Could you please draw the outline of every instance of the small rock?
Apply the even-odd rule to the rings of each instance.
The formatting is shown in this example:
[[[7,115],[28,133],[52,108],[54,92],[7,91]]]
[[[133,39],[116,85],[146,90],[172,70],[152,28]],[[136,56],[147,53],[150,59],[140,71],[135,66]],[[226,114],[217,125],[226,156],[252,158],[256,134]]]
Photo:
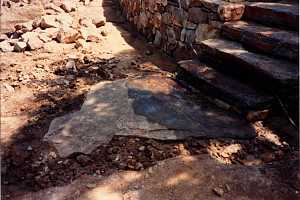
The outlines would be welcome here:
[[[99,18],[98,19],[94,19],[93,18],[92,23],[98,28],[105,25],[106,21],[105,23],[105,19]]]
[[[8,40],[9,39],[7,35],[5,34],[0,34],[0,42],[5,41],[3,40]]]
[[[91,184],[87,184],[86,187],[90,189],[92,189],[96,187],[97,185],[93,183],[89,183]]]
[[[84,165],[88,163],[90,160],[90,158],[88,156],[84,155],[80,155],[76,157],[76,159],[79,163]]]
[[[26,42],[19,42],[15,43],[14,47],[14,51],[18,52],[22,52],[25,51],[25,50],[27,46]]]
[[[153,54],[153,52],[149,50],[146,50],[145,54],[148,55],[148,56]]]
[[[27,151],[32,151],[33,149],[30,145],[27,147]]]
[[[101,31],[101,35],[103,36],[107,36],[108,34],[108,32],[106,31]]]
[[[41,21],[41,19],[42,18],[38,17],[34,19],[32,23],[33,28],[35,29],[39,27],[40,27]]]
[[[64,27],[60,28],[58,33],[57,36],[57,40],[61,43],[65,43],[67,44],[76,42],[77,38],[79,37],[79,33],[74,29],[69,27]]]
[[[99,42],[100,40],[100,35],[97,29],[98,28],[92,27],[82,27],[80,30],[80,31],[82,38],[86,40],[86,41],[95,42]]]
[[[84,0],[84,4],[85,6],[89,5],[90,1],[91,0]]]
[[[52,3],[47,3],[49,4],[45,5],[45,9],[48,9],[53,10],[58,13],[64,13],[64,10],[61,8],[57,6]]]
[[[213,189],[213,191],[217,196],[222,197],[224,194],[225,193],[223,189],[218,187],[217,187]]]
[[[45,15],[47,16],[42,16],[41,18],[40,27],[43,28],[50,28],[55,27],[53,28],[57,28],[61,25],[56,21],[56,16],[54,15]]]
[[[15,91],[14,89],[15,88],[10,85],[6,83],[3,83],[3,84],[7,91],[11,93]]]
[[[68,70],[71,70],[76,71],[76,64],[74,60],[73,59],[69,59],[67,63],[66,64],[65,68]]]
[[[10,43],[6,40],[1,42],[0,43],[0,51],[5,52],[12,52],[14,49],[14,47],[10,45]]]
[[[79,23],[81,26],[88,27],[96,28],[96,27],[95,23],[94,25],[91,19],[87,18],[81,18],[80,20],[79,18]]]
[[[76,43],[75,48],[83,48],[87,47],[88,44],[87,43],[84,39],[79,39],[75,41],[77,42]]]
[[[137,149],[140,151],[144,151],[146,147],[145,146],[141,146]]]
[[[64,0],[66,1],[62,2],[62,5],[60,6],[64,11],[68,13],[72,11],[75,11],[76,10],[76,6],[75,5],[72,1],[68,0]]]

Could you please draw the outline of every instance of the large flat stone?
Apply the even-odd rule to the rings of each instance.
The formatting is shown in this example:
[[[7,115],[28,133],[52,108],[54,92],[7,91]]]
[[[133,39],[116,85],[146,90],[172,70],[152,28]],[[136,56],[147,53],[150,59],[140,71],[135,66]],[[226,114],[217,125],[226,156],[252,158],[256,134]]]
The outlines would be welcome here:
[[[64,157],[76,152],[89,153],[96,147],[101,144],[108,143],[114,135],[130,135],[165,140],[177,140],[192,136],[196,137],[211,138],[232,138],[247,139],[255,136],[255,132],[251,125],[237,116],[220,109],[199,97],[197,101],[187,94],[184,88],[171,79],[158,76],[150,76],[128,80],[121,80],[110,82],[102,82],[92,87],[80,111],[55,119],[51,124],[49,130],[44,139],[54,145],[57,149],[60,155]]]
[[[299,61],[299,33],[291,31],[287,31],[276,28],[273,28],[261,25],[255,23],[251,23],[243,21],[238,21],[236,22],[229,22],[225,23],[222,27],[222,34],[231,39],[239,41],[245,46],[263,53],[268,54],[297,62]]]

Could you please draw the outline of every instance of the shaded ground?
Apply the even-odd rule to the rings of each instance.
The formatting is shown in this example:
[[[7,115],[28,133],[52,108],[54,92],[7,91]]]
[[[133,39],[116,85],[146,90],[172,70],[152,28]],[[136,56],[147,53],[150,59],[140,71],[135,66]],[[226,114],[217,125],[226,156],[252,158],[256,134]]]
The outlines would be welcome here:
[[[263,122],[257,122],[254,126],[258,135],[254,140],[234,140],[230,139],[218,140],[209,139],[203,140],[192,138],[182,141],[171,142],[133,137],[114,137],[108,145],[101,145],[88,155],[73,155],[67,158],[60,158],[53,147],[42,141],[42,138],[47,131],[52,120],[65,114],[79,110],[91,85],[103,80],[113,80],[145,74],[157,73],[170,77],[175,70],[175,65],[172,60],[159,54],[136,34],[130,34],[126,25],[120,19],[118,24],[106,23],[105,28],[109,35],[99,44],[91,43],[88,48],[79,50],[68,44],[59,45],[52,49],[34,51],[30,53],[1,53],[1,143],[2,169],[1,190],[3,199],[13,199],[17,196],[33,191],[37,191],[54,186],[65,186],[83,175],[105,178],[109,175],[122,170],[140,170],[155,165],[158,161],[182,155],[190,155],[207,154],[223,163],[238,165],[257,165],[279,161],[287,164],[266,166],[266,172],[269,166],[280,175],[274,176],[274,181],[279,183],[271,187],[275,190],[284,186],[289,189],[278,199],[288,199],[297,193],[297,167],[291,167],[291,170],[282,170],[294,165],[288,161],[298,159],[298,151],[292,146],[288,136],[282,137],[283,133],[294,131],[287,126],[281,126],[281,134],[277,135],[271,130],[263,126]],[[99,14],[99,8],[105,16],[114,16],[114,21],[118,21],[116,17],[116,8],[109,5],[109,9],[104,10],[101,5],[102,1],[95,1],[88,7],[84,7],[79,13]],[[76,58],[76,72],[65,67],[68,57]],[[249,194],[256,191],[248,190]],[[88,186],[84,190],[91,190]]]

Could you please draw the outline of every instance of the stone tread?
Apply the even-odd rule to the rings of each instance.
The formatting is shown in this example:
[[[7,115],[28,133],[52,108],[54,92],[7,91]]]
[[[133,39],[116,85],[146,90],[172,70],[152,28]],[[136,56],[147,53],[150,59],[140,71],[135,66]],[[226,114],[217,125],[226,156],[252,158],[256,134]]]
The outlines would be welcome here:
[[[227,71],[231,71],[245,77],[242,78],[250,78],[250,81],[256,84],[260,84],[264,88],[273,90],[279,86],[293,86],[298,85],[299,70],[297,64],[292,63],[282,60],[275,59],[267,56],[250,52],[243,48],[241,44],[239,43],[223,39],[210,39],[202,42],[200,46],[202,49],[202,55],[206,58],[213,62],[218,64],[222,64],[223,69]]]
[[[277,26],[284,27],[291,29],[298,30],[299,20],[299,5],[297,1],[281,1],[279,2],[249,2],[245,3],[245,8],[244,17],[251,20],[257,21],[264,24]]]
[[[242,83],[224,74],[219,72],[213,68],[197,60],[186,60],[178,62],[180,68],[184,70],[184,71],[190,75],[184,74],[186,75],[182,76],[186,78],[192,76],[191,80],[194,87],[209,93],[213,95],[214,97],[222,100],[243,110],[256,110],[269,108],[271,105],[274,97],[255,90],[249,86]]]
[[[242,43],[246,46],[259,51],[265,53],[284,58],[286,58],[295,62],[298,62],[299,58],[299,36],[297,32],[283,30],[276,28],[269,27],[254,23],[250,22],[240,21],[236,21],[234,22],[226,22],[222,27],[222,34],[231,39],[240,41]]]

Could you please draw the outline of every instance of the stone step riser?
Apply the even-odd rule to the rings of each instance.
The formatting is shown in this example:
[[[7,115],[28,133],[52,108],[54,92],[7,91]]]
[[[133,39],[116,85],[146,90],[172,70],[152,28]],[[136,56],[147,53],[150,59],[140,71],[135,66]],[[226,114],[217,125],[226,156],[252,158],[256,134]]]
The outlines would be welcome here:
[[[273,33],[269,34],[265,34],[264,30],[257,30],[257,32],[250,27],[248,31],[247,28],[249,27],[241,28],[233,27],[232,23],[227,24],[225,23],[222,27],[222,35],[227,38],[237,41],[241,42],[245,47],[252,51],[261,53],[273,56],[278,58],[286,59],[299,64],[299,48],[298,35],[292,32],[288,32],[277,29],[269,30],[265,30]],[[295,40],[288,40],[291,38],[295,38]],[[281,35],[277,37],[276,34]]]
[[[265,56],[258,55],[250,52],[245,51],[241,46],[236,43],[232,42],[233,44],[238,45],[238,48],[232,48],[229,52],[221,48],[216,48],[204,42],[197,48],[201,49],[201,58],[213,64],[221,71],[235,77],[240,80],[248,84],[251,84],[260,89],[266,90],[272,92],[278,92],[282,90],[290,90],[291,88],[296,89],[298,86],[299,80],[298,82],[299,72],[297,66],[292,63],[288,63],[283,61],[277,60],[272,59]],[[224,41],[224,40],[211,40],[217,43]],[[226,44],[230,42],[225,40]]]
[[[178,73],[177,78],[184,81],[195,88],[215,98],[225,102],[237,110],[244,114],[250,111],[256,110],[261,110],[270,109],[274,104],[274,100],[272,96],[256,91],[252,88],[238,81],[231,77],[227,76],[223,74],[203,63],[187,60],[189,61],[180,61],[178,67]]]

